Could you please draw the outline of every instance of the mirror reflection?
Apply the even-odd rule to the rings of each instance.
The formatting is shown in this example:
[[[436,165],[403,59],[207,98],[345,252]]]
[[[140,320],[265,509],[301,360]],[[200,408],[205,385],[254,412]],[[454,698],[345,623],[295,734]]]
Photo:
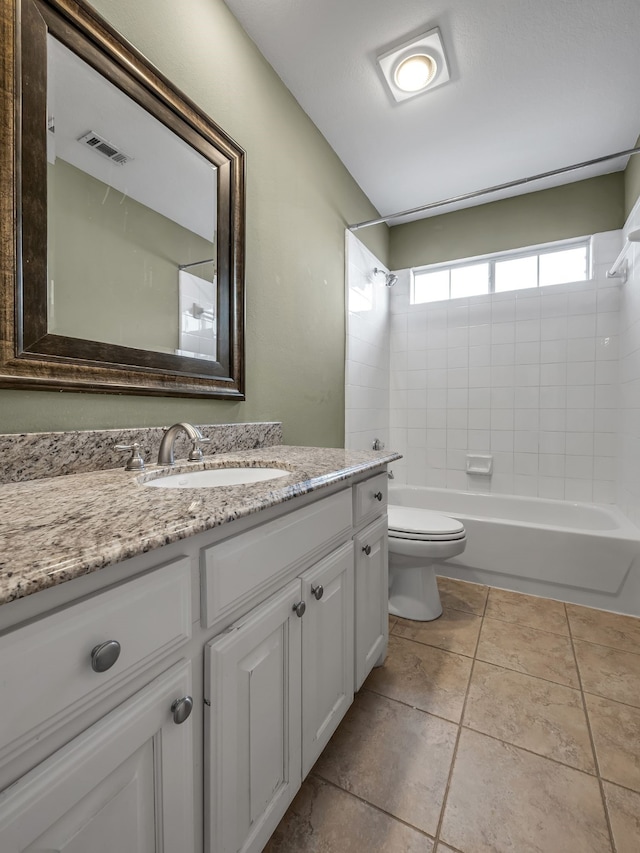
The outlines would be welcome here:
[[[216,265],[217,171],[216,166],[49,33],[47,37],[47,196],[48,218],[47,333],[155,352],[212,360],[217,358],[216,323],[218,308]]]

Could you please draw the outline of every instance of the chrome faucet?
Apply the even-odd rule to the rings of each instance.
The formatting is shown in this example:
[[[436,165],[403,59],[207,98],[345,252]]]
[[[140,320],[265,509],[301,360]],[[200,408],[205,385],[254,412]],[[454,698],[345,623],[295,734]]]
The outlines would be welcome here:
[[[177,435],[181,432],[184,432],[192,442],[192,447],[188,457],[188,461],[201,461],[203,457],[202,451],[199,445],[209,443],[210,439],[204,437],[198,428],[188,423],[182,422],[173,425],[166,430],[164,434],[159,448],[158,461],[158,465],[174,465],[174,446]]]

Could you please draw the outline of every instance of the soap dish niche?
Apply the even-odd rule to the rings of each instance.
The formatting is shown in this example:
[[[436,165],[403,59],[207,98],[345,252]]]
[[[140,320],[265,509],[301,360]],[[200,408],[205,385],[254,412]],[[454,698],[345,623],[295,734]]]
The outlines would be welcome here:
[[[491,476],[493,467],[493,458],[491,454],[467,454],[466,459],[466,472],[470,474],[487,476]]]

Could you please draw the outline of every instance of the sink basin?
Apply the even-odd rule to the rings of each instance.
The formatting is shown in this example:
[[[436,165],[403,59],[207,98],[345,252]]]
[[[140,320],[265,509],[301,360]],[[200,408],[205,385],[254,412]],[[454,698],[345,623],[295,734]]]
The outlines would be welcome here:
[[[145,486],[157,488],[209,488],[213,487],[250,484],[280,478],[290,475],[291,471],[275,468],[235,467],[192,471],[164,476],[145,482]]]

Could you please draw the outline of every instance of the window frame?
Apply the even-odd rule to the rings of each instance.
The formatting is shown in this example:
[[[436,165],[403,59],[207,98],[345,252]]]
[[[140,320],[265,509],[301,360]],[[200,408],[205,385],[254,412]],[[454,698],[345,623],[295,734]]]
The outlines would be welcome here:
[[[590,248],[591,236],[583,236],[528,247],[483,255],[411,268],[410,273],[410,305],[422,305],[488,296],[498,293],[507,293],[558,286],[590,280],[592,275],[592,265]],[[540,285],[540,256],[574,248],[585,248],[587,267],[585,279],[577,282],[565,282],[547,285]],[[502,261],[522,259],[536,256],[536,277],[537,283],[534,287],[495,291],[495,265]],[[475,294],[473,296],[451,297],[451,272],[456,269],[478,265],[486,262],[489,266],[488,287],[487,293]],[[424,273],[433,273],[447,270],[449,274],[449,296],[444,299],[420,302],[415,302],[415,276]]]

